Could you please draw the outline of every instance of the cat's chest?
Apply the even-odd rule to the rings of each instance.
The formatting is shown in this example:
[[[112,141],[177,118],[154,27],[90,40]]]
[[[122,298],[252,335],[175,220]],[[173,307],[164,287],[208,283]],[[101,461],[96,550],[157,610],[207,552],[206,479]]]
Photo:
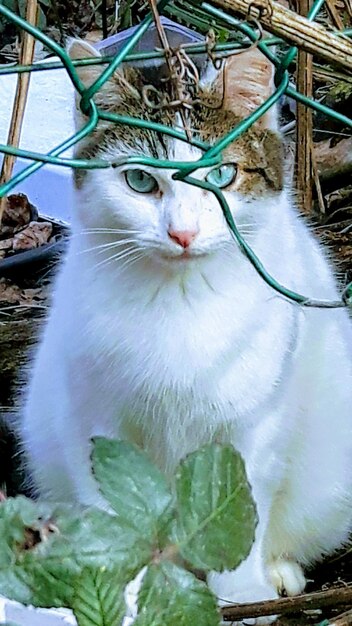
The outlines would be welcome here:
[[[90,367],[84,367],[87,392],[92,388],[92,383],[86,375],[89,370],[99,399],[111,409],[105,413],[121,413],[140,416],[145,420],[149,414],[161,423],[167,420],[178,420],[181,414],[193,416],[186,423],[191,423],[198,414],[200,422],[205,414],[230,413],[239,415],[247,413],[262,402],[272,393],[272,388],[285,377],[293,351],[293,345],[288,328],[294,329],[294,323],[284,306],[265,316],[236,315],[233,311],[199,310],[197,315],[192,309],[176,309],[156,315],[152,309],[130,311],[130,315],[105,316],[103,312],[97,316],[89,330],[89,342],[84,344],[85,355]]]

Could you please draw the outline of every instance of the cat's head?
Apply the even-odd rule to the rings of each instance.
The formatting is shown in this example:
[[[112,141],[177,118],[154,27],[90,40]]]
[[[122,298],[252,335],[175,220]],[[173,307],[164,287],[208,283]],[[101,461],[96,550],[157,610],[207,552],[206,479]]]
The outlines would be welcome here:
[[[231,238],[219,204],[213,193],[173,179],[174,170],[158,168],[136,163],[98,170],[76,171],[75,180],[79,200],[77,208],[80,227],[95,229],[115,229],[118,240],[125,238],[150,257],[169,263],[209,257],[230,244]],[[276,201],[283,187],[283,164],[281,140],[277,132],[276,113],[272,108],[255,124],[223,151],[223,165],[206,169],[200,169],[191,175],[205,179],[221,188],[240,227],[255,227],[262,222],[264,206]],[[227,59],[223,69],[200,86],[192,107],[187,114],[187,124],[195,137],[211,145],[225,135],[269,97],[272,91],[273,78],[272,66],[256,48]],[[77,145],[76,155],[80,158],[103,158],[115,163],[123,156],[150,157],[184,162],[197,160],[202,154],[201,150],[182,141],[153,130],[101,121],[94,132]],[[180,128],[180,115],[174,110],[151,108],[148,101],[153,92],[144,88],[151,83],[151,77],[129,67],[116,72],[95,95],[94,100],[99,110],[161,123],[176,128]],[[98,56],[98,52],[86,42],[73,41],[70,47],[70,57],[74,59]],[[78,71],[81,80],[87,88],[100,76],[103,65],[81,67]],[[78,128],[87,121],[77,106],[76,116]],[[154,87],[160,92],[167,87],[154,75]]]

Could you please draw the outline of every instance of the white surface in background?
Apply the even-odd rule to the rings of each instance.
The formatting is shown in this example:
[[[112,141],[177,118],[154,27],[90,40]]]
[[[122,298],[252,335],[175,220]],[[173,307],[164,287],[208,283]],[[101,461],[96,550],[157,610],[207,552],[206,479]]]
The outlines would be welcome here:
[[[71,611],[67,609],[38,609],[31,606],[25,606],[21,604],[7,599],[0,596],[0,624],[8,622],[12,622],[18,626],[77,626],[76,621]],[[123,626],[131,626],[133,619],[126,617],[123,622]]]
[[[25,606],[19,603],[0,596],[0,624],[8,622],[12,622],[18,626],[77,626],[77,623],[70,609],[39,609],[32,606]],[[126,614],[122,626],[132,626],[134,619],[137,614],[137,595],[143,578],[146,572],[145,566],[136,577],[136,578],[127,585],[125,590]]]
[[[42,152],[48,152],[74,132],[73,113],[73,97],[74,89],[65,69],[32,72],[30,81],[27,104],[24,116],[20,147],[25,149]],[[17,75],[0,75],[1,108],[0,113],[0,143],[6,143],[16,86]],[[57,57],[45,60],[45,62],[58,61]]]
[[[33,607],[26,607],[16,602],[10,601],[0,596],[0,623],[8,622],[10,621],[19,626],[69,626],[76,625],[76,621],[72,614],[72,612],[66,609],[55,610],[53,609],[36,609]]]
[[[74,128],[73,113],[74,89],[66,71],[61,69],[32,73],[30,83],[27,103],[22,130],[20,147],[31,151],[47,153],[68,138],[75,132]],[[69,221],[72,208],[72,175],[70,169],[51,165],[46,165],[17,186],[13,191],[20,191],[28,195],[31,202],[37,206],[40,212],[51,216]],[[0,143],[6,145],[17,81],[17,75],[0,76]],[[33,162],[23,159],[16,159],[15,174]],[[72,155],[72,148],[63,155],[67,157]],[[59,60],[55,57],[46,61]]]

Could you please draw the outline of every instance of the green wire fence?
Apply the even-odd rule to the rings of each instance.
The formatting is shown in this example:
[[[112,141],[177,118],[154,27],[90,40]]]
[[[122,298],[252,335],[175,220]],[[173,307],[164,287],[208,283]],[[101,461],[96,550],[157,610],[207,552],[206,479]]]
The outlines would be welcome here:
[[[0,198],[6,195],[18,184],[47,163],[80,169],[106,168],[124,164],[133,163],[177,170],[173,178],[212,192],[218,200],[234,240],[258,273],[269,286],[288,300],[307,307],[336,308],[352,305],[352,282],[345,288],[339,301],[316,300],[293,291],[280,284],[266,270],[257,256],[240,234],[225,198],[220,189],[211,183],[194,178],[190,175],[199,168],[221,164],[223,150],[253,124],[285,94],[289,97],[337,120],[346,126],[352,128],[352,120],[324,105],[299,93],[289,83],[288,68],[297,54],[297,47],[291,47],[281,60],[272,50],[272,46],[285,42],[274,36],[262,41],[256,29],[249,23],[235,18],[206,2],[182,2],[182,7],[172,0],[159,0],[157,7],[159,14],[165,12],[173,18],[187,19],[192,26],[201,28],[213,21],[242,34],[243,42],[236,41],[215,45],[216,56],[224,57],[236,49],[246,47],[255,42],[260,50],[275,66],[275,89],[273,94],[256,110],[212,146],[200,140],[187,138],[186,132],[177,130],[162,124],[127,116],[103,112],[96,107],[93,97],[124,61],[138,61],[159,58],[165,53],[159,50],[153,52],[133,53],[133,49],[154,20],[151,13],[144,19],[119,53],[113,58],[109,57],[72,61],[65,50],[37,28],[31,25],[0,3],[0,15],[8,19],[40,41],[59,57],[60,62],[10,66],[0,68],[0,75],[40,71],[54,71],[59,68],[65,67],[74,86],[81,97],[80,107],[89,120],[80,130],[45,155],[7,145],[0,145],[0,152],[18,156],[34,162],[0,186]],[[121,158],[117,163],[99,159],[82,159],[62,158],[61,154],[93,131],[100,120],[158,131],[191,144],[202,150],[202,156],[195,162],[179,162],[136,156]],[[76,67],[94,64],[107,65],[96,81],[87,90],[79,78]],[[187,45],[187,54],[201,54],[206,52],[206,44]],[[315,0],[307,17],[313,21],[325,0]],[[352,35],[352,28],[343,32],[346,37]]]

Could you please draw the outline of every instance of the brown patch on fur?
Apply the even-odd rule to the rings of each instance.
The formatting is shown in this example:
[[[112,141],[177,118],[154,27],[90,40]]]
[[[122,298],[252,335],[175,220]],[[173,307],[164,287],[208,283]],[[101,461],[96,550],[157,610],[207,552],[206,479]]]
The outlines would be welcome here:
[[[236,178],[232,187],[228,189],[248,194],[252,190],[252,195],[256,195],[270,191],[281,191],[283,187],[283,147],[280,135],[268,129],[263,129],[255,124],[228,146],[223,153],[223,161],[237,164],[239,174]],[[200,138],[213,144],[233,130],[241,121],[240,117],[231,111],[210,109],[200,103],[199,108],[195,107],[193,114],[195,118],[194,124],[198,124]]]

